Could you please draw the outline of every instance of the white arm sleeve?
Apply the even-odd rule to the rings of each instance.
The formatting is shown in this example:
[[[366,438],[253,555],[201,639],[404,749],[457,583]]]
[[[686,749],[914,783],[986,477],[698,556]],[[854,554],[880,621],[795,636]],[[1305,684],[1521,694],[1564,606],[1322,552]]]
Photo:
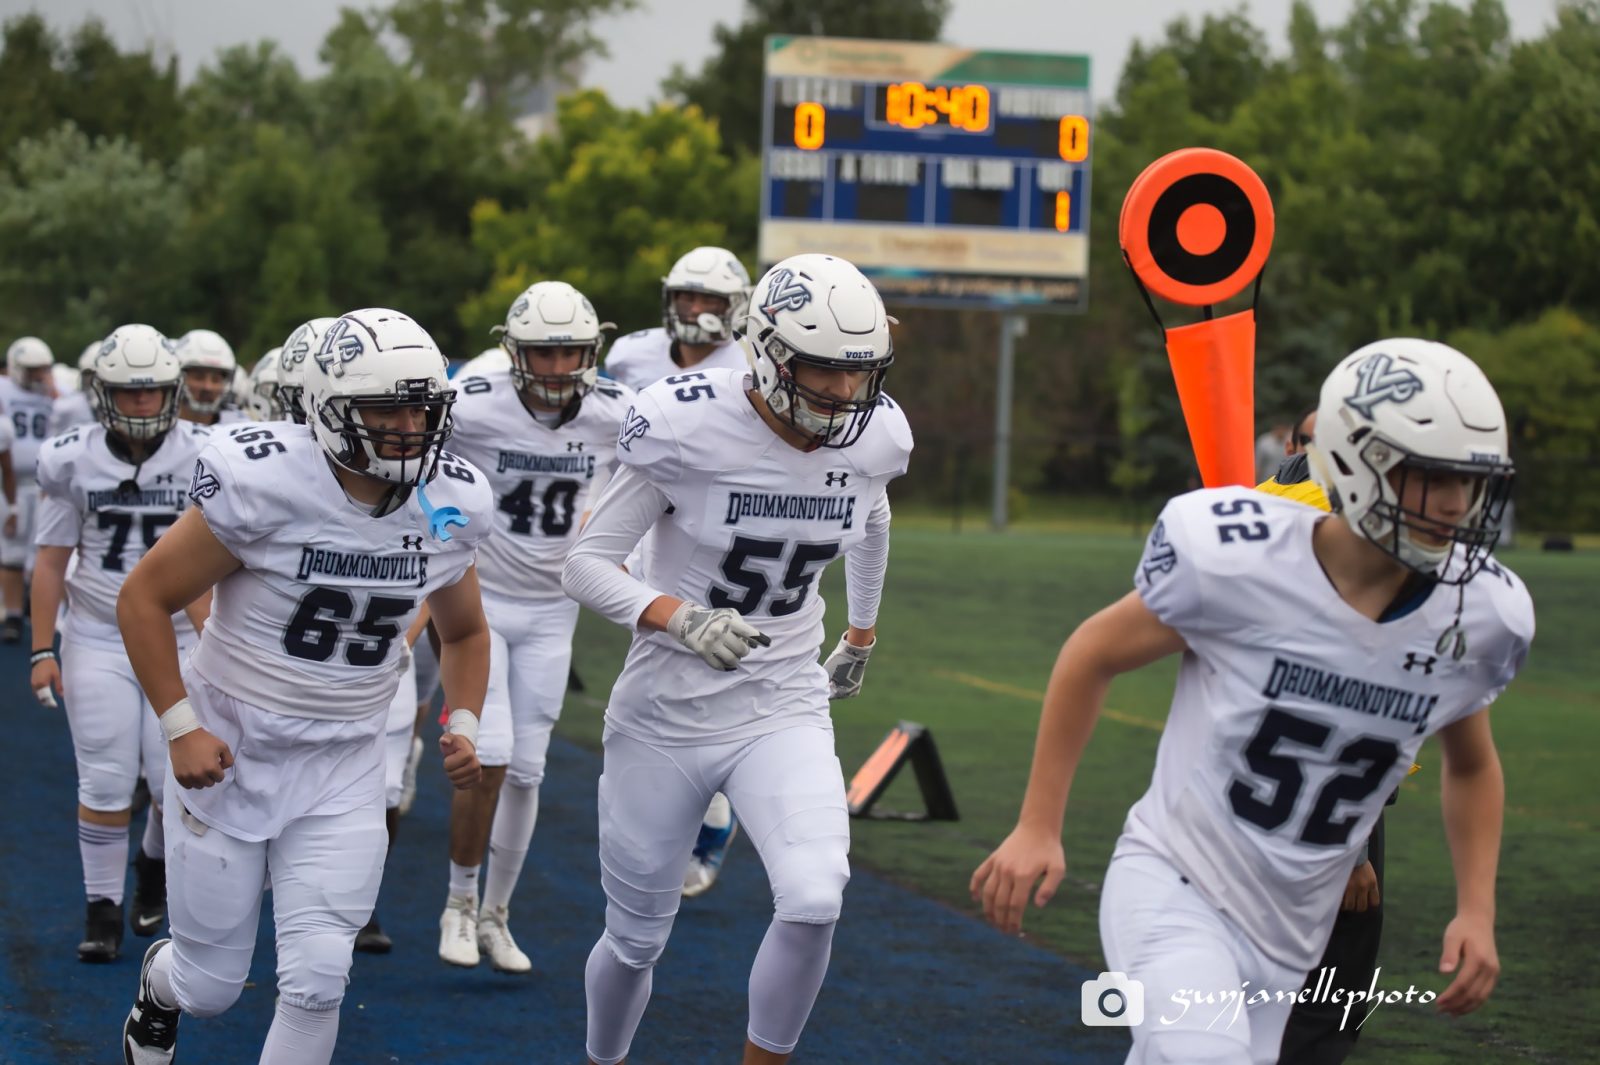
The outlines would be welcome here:
[[[891,513],[887,493],[880,495],[866,521],[864,539],[847,554],[845,564],[849,624],[855,628],[869,629],[875,626],[887,567]]]
[[[662,594],[620,568],[628,555],[671,504],[666,494],[636,468],[623,466],[611,480],[567,557],[561,574],[565,594],[617,624],[632,630],[647,606]]]

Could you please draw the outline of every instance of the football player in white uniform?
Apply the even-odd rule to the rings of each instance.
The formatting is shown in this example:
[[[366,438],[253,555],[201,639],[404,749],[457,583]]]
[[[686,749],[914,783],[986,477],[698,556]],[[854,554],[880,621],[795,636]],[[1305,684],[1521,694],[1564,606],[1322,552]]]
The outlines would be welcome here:
[[[750,278],[741,261],[728,249],[706,246],[693,249],[679,258],[662,282],[662,328],[639,331],[619,339],[606,359],[606,374],[637,390],[689,369],[747,368],[746,356],[733,337],[738,323],[742,322],[749,306]],[[692,898],[706,892],[714,883],[737,829],[727,797],[718,792],[709,805],[685,876],[684,895]],[[635,555],[633,563],[639,565],[643,556]]]
[[[1276,1063],[1285,1020],[1330,931],[1359,849],[1426,737],[1438,733],[1442,754],[1441,803],[1457,881],[1457,910],[1445,933],[1440,971],[1455,976],[1435,1007],[1455,1015],[1482,1005],[1495,984],[1494,890],[1505,788],[1485,709],[1506,688],[1524,660],[1535,629],[1531,600],[1521,580],[1490,557],[1512,482],[1504,413],[1492,385],[1466,355],[1439,343],[1398,338],[1370,344],[1344,359],[1323,383],[1309,461],[1337,516],[1241,487],[1196,491],[1168,502],[1134,574],[1136,590],[1082,624],[1062,649],[1047,692],[1028,790],[1016,830],[973,875],[972,892],[998,927],[1016,933],[1029,895],[1043,906],[1063,878],[1062,819],[1072,778],[1112,677],[1174,653],[1184,654],[1150,789],[1130,811],[1101,890],[1100,930],[1109,967],[1097,1011],[1128,1016],[1141,993],[1147,1024],[1134,1020],[1131,1063]],[[1188,997],[1242,990],[1249,1010],[1194,1009]],[[1083,1009],[1096,1012],[1086,987]]]
[[[489,692],[484,706],[479,751],[485,779],[477,791],[453,796],[449,894],[441,919],[440,957],[453,965],[476,966],[484,953],[498,971],[528,973],[532,964],[508,931],[508,906],[531,843],[550,736],[562,708],[579,607],[561,588],[561,568],[597,485],[603,487],[615,464],[618,433],[634,394],[624,386],[596,380],[603,328],[588,298],[565,282],[543,281],[531,286],[512,303],[502,332],[510,369],[458,380],[456,450],[485,473],[496,497],[495,534],[483,547],[479,573],[493,641]],[[478,876],[486,842],[491,852],[480,914]]]
[[[776,264],[756,285],[743,337],[750,368],[698,370],[671,376],[639,393],[619,435],[619,471],[597,503],[564,568],[564,586],[575,599],[636,633],[608,705],[599,801],[601,878],[608,900],[604,930],[587,963],[588,1055],[601,1065],[626,1058],[677,911],[687,864],[708,800],[725,792],[767,869],[776,913],[753,965],[745,1062],[784,1061],[796,1045],[823,980],[848,875],[849,826],[842,771],[834,749],[828,698],[857,691],[871,650],[888,549],[887,483],[906,471],[913,439],[902,411],[880,391],[893,354],[888,319],[877,291],[853,265],[826,255],[800,255]],[[814,586],[822,569],[843,555],[850,589],[850,628],[824,666],[816,660],[823,633],[823,606]],[[620,565],[647,532],[654,538],[645,574],[629,574]]]
[[[218,333],[207,329],[191,330],[177,341],[176,349],[183,375],[180,393],[180,418],[200,425],[211,426],[242,419],[237,413],[225,409],[237,363],[233,349]]]
[[[369,309],[348,313],[329,329],[307,375],[309,427],[256,423],[218,429],[194,466],[189,496],[195,503],[128,577],[117,613],[130,659],[169,742],[170,771],[165,781],[170,939],[147,952],[122,1043],[128,1065],[171,1062],[180,1012],[211,1017],[231,1007],[243,987],[253,953],[264,879],[270,877],[276,922],[279,1004],[260,1059],[266,1065],[327,1065],[333,1052],[355,935],[371,915],[385,860],[383,724],[397,684],[400,638],[425,599],[444,641],[443,671],[454,712],[441,746],[446,773],[460,787],[479,777],[473,742],[487,678],[489,641],[472,560],[489,528],[490,494],[483,475],[442,450],[451,430],[452,391],[438,347],[420,326],[395,310]],[[168,614],[215,584],[214,606],[197,647],[181,667]]]
[[[81,425],[94,425],[97,421],[93,385],[95,363],[103,342],[98,340],[85,347],[78,360],[79,390],[58,396],[53,404],[50,420],[50,435],[57,436]]]
[[[109,961],[118,957],[123,931],[123,888],[128,856],[132,798],[143,762],[153,801],[136,863],[137,879],[131,923],[136,935],[154,935],[164,916],[164,850],[160,809],[165,760],[158,727],[128,662],[116,624],[116,600],[125,576],[187,506],[185,488],[207,433],[177,419],[181,371],[169,341],[148,325],[125,325],[105,339],[93,383],[101,425],[72,430],[45,443],[38,460],[39,501],[31,606],[34,643],[31,683],[40,702],[53,709],[64,692],[78,773],[78,830],[87,901],[86,932],[77,952],[84,961]],[[196,626],[180,612],[173,622],[181,648],[194,644]],[[58,665],[53,639],[64,590],[68,601]],[[79,561],[67,575],[74,551]]]
[[[0,636],[4,643],[16,643],[22,636],[25,574],[31,568],[33,556],[33,533],[38,494],[36,463],[41,443],[48,438],[50,420],[55,398],[52,371],[54,360],[48,345],[32,336],[19,338],[7,349],[5,378],[0,378],[0,413],[10,421],[14,439],[11,446],[13,473],[16,481],[15,498],[0,527],[0,590],[6,611]]]

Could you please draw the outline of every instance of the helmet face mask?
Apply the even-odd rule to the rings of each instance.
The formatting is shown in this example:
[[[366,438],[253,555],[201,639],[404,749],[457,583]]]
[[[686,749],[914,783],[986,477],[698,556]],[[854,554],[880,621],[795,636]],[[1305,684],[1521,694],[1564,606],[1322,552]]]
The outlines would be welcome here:
[[[231,371],[201,366],[183,367],[180,388],[180,401],[188,409],[201,414],[213,414],[220,410],[227,399],[232,378]],[[198,384],[200,391],[195,391]]]
[[[836,361],[812,358],[794,349],[773,329],[760,331],[755,339],[777,367],[777,387],[774,395],[768,397],[768,405],[776,415],[802,433],[814,438],[820,446],[839,449],[851,446],[864,432],[881,396],[884,379],[893,360],[892,354],[869,367],[840,366]],[[855,370],[864,372],[851,398],[841,399],[805,385],[800,378],[804,367],[824,371]]]
[[[181,370],[172,342],[151,327],[144,325],[125,325],[114,331],[102,344],[89,390],[92,408],[99,422],[111,433],[130,441],[146,441],[160,436],[170,430],[178,415]],[[149,414],[128,414],[123,411],[118,392],[158,390],[163,393],[159,407]]]
[[[453,429],[451,411],[456,395],[446,376],[444,358],[427,332],[405,315],[380,307],[350,312],[331,324],[305,366],[305,390],[307,418],[318,444],[333,462],[351,472],[391,484],[422,485],[433,478],[442,449]],[[388,424],[398,411],[420,411],[420,430]]]
[[[1456,585],[1467,583],[1487,561],[1498,538],[1514,478],[1503,411],[1490,382],[1466,356],[1440,343],[1400,338],[1371,344],[1343,360],[1324,383],[1313,442],[1306,448],[1311,468],[1334,508],[1355,531],[1403,565],[1440,583]]]
[[[509,370],[514,387],[525,396],[539,405],[554,410],[562,410],[569,404],[583,399],[594,387],[598,378],[598,363],[601,341],[545,344],[517,342],[508,335],[503,342],[510,361]],[[542,373],[535,368],[541,355],[552,352],[574,352],[578,353],[577,369],[556,373]]]
[[[679,343],[693,345],[716,345],[734,339],[736,329],[747,313],[751,289],[749,275],[742,263],[731,251],[719,247],[704,246],[693,249],[679,258],[663,281],[662,300],[662,323],[670,337]],[[720,311],[707,310],[696,313],[691,317],[679,311],[677,296],[681,293],[698,293],[725,301]]]

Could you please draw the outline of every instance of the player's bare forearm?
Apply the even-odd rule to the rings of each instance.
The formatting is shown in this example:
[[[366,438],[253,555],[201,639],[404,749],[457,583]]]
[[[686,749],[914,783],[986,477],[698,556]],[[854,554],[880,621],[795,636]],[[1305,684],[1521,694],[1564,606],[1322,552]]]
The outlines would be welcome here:
[[[1441,808],[1456,880],[1458,913],[1480,915],[1492,923],[1495,912],[1495,888],[1504,812],[1504,780],[1502,767],[1491,735],[1487,711],[1480,711],[1440,731],[1443,760],[1441,775]]]
[[[56,622],[63,591],[66,571],[74,548],[59,546],[43,546],[38,549],[30,591],[32,636],[35,649],[52,648],[56,632]]]
[[[417,641],[426,629],[431,616],[428,604],[425,600],[405,635],[405,641],[408,648],[414,648]]]
[[[853,646],[862,647],[869,647],[875,642],[875,625],[864,629],[850,624],[847,629],[845,640]]]
[[[427,601],[434,626],[440,637],[440,676],[448,706],[481,714],[487,688],[490,656],[490,632],[483,612],[476,570],[472,566],[458,583],[437,590]]]
[[[1062,647],[1047,687],[1029,783],[1018,823],[1059,834],[1072,780],[1104,703],[1112,679],[1186,648],[1181,636],[1154,616],[1136,593],[1130,593],[1083,622]]]
[[[664,632],[667,628],[668,622],[684,601],[676,597],[663,594],[652,600],[641,614],[637,622],[637,628],[642,631]]]
[[[146,696],[158,715],[187,696],[181,677],[177,639],[171,611],[163,608],[147,574],[141,574],[138,565],[123,585],[117,604],[117,617],[126,655]]]
[[[158,714],[187,696],[180,675],[176,634],[171,617],[206,595],[213,586],[241,565],[215,537],[198,509],[190,508],[166,531],[127,576],[117,600],[117,617],[128,659],[146,695]]]

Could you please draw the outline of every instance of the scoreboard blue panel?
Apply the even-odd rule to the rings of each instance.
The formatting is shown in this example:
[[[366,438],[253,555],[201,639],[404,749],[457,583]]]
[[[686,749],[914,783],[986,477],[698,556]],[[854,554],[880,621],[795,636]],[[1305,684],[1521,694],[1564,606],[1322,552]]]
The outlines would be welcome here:
[[[759,256],[764,265],[807,250],[837,254],[859,265],[893,303],[1020,310],[1079,311],[1086,302],[1090,169],[1089,60],[1082,56],[968,50],[942,44],[800,37],[768,38],[765,70],[763,184]]]

